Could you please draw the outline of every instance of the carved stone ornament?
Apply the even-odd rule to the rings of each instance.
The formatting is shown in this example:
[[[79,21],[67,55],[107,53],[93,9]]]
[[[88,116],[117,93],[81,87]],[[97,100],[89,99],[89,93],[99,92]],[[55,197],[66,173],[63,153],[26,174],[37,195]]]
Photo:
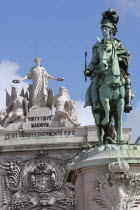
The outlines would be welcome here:
[[[44,209],[50,209],[48,208],[59,210],[60,209],[74,210],[75,206],[75,201],[74,199],[75,195],[74,186],[70,183],[66,183],[65,177],[66,169],[66,165],[72,161],[72,158],[67,155],[62,156],[54,157],[53,156],[49,157],[47,152],[40,151],[36,157],[28,160],[19,160],[17,159],[11,160],[5,163],[1,163],[0,166],[4,171],[2,178],[2,188],[3,204],[1,210],[20,210],[25,209],[23,210],[35,209],[39,210]]]
[[[84,150],[78,154],[75,158],[74,162],[79,162],[83,160],[87,160],[86,159],[91,157],[95,154],[99,152],[108,151],[106,152],[111,151],[109,152],[116,151],[121,151],[123,154],[123,151],[127,151],[138,150],[140,151],[140,146],[138,145],[125,145],[127,144],[122,145],[106,144],[107,145],[97,146],[96,146],[92,148],[87,151],[88,150]],[[122,162],[121,163],[122,165]]]
[[[31,184],[34,191],[41,192],[46,192],[46,193],[52,190],[56,187],[57,176],[55,168],[54,168],[50,165],[46,163],[40,163],[36,165],[29,174],[29,178],[30,184]]]
[[[123,161],[120,161],[118,158],[118,162],[114,162],[110,164],[109,163],[108,169],[111,173],[126,172],[129,170],[129,164],[127,162]]]
[[[96,188],[97,196],[92,199],[92,201],[94,201],[100,206],[105,209],[110,210],[131,210],[140,209],[140,174],[132,173],[126,171],[129,169],[127,162],[119,162],[121,161],[114,163],[109,165],[109,170],[112,172],[99,177],[96,183]]]

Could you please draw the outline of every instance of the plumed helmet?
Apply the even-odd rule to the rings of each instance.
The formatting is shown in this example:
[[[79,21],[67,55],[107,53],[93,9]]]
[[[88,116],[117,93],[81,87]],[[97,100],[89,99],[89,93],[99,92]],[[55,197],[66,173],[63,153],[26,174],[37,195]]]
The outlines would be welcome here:
[[[101,29],[103,26],[107,26],[111,28],[112,28],[113,34],[114,35],[116,34],[117,30],[117,25],[119,18],[119,16],[117,15],[115,10],[113,9],[108,9],[108,10],[102,13],[101,25]]]

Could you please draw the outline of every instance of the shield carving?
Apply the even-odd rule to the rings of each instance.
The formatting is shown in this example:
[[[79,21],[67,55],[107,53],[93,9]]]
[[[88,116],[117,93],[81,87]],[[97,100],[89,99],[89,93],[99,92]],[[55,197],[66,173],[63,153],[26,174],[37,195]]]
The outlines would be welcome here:
[[[42,192],[48,192],[54,189],[56,185],[57,176],[55,168],[54,168],[50,165],[46,163],[40,163],[36,165],[29,174],[29,178],[30,184],[31,184],[33,189],[35,190],[33,191]]]

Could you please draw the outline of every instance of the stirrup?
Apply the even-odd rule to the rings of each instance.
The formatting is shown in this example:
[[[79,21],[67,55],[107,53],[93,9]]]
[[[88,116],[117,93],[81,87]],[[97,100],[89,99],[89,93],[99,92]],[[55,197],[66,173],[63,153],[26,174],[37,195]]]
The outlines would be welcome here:
[[[127,104],[124,108],[124,111],[127,113],[131,111],[132,109],[132,108],[131,104]]]

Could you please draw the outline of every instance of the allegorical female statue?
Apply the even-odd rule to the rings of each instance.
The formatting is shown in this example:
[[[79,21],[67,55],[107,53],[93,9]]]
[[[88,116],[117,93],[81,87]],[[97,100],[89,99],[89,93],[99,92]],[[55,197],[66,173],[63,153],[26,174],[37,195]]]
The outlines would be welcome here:
[[[36,64],[35,66],[31,68],[28,74],[21,80],[19,82],[23,81],[27,79],[32,79],[33,86],[32,95],[32,108],[38,108],[45,107],[47,103],[48,97],[48,80],[51,79],[59,81],[63,81],[65,79],[61,78],[55,78],[47,73],[45,69],[45,68],[40,65],[41,59],[39,58],[35,58],[34,61]]]

